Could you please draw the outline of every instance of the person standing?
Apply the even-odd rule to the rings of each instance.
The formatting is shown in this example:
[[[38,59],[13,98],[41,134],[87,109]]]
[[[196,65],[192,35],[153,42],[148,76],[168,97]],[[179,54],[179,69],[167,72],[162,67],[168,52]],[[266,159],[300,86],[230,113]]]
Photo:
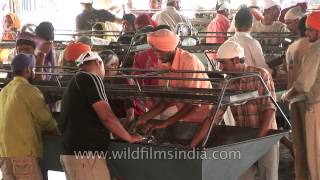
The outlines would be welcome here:
[[[253,17],[253,23],[260,21],[263,19],[263,16],[261,12],[260,11],[259,4],[259,0],[247,0],[246,3],[247,7],[250,8],[250,11]],[[230,27],[228,31],[229,32],[235,32],[235,16],[232,20]]]
[[[3,23],[2,21],[4,33],[3,31],[2,35],[2,41],[6,41],[15,40],[18,32],[20,29],[20,21],[16,14],[14,13],[7,13],[3,18]]]
[[[59,128],[62,134],[63,153],[60,157],[61,164],[67,176],[68,180],[75,180],[79,177],[83,177],[83,179],[110,180],[110,176],[106,161],[100,153],[106,154],[108,150],[108,146],[110,139],[110,131],[116,137],[131,143],[141,141],[143,137],[131,135],[126,131],[112,111],[109,104],[102,79],[105,75],[104,64],[100,56],[96,53],[90,51],[81,54],[77,61],[80,71],[71,79],[64,93],[62,100]],[[90,159],[77,157],[78,153],[89,153],[93,155]],[[101,156],[97,155],[99,152]]]
[[[306,139],[307,161],[311,179],[314,180],[320,180],[320,138],[319,134],[320,124],[320,118],[319,114],[320,110],[320,56],[320,12],[313,12],[307,17],[306,24],[306,32],[309,42],[312,43],[303,58],[303,64],[299,74],[296,79],[293,83],[291,88],[287,92],[283,94],[282,99],[289,102],[293,100],[297,95],[304,94],[306,97],[306,110],[305,119]]]
[[[4,180],[10,180],[14,179],[21,180],[43,180],[39,166],[38,161],[42,156],[42,139],[41,135],[43,131],[53,135],[58,135],[57,124],[45,102],[43,95],[40,90],[31,84],[31,82],[34,77],[35,58],[34,55],[21,53],[15,56],[11,64],[11,66],[14,76],[13,80],[2,89],[0,93],[0,166]]]
[[[208,33],[208,36],[215,36],[213,37],[207,37],[206,39],[206,43],[217,43],[221,44],[227,39],[227,35],[226,33],[228,30],[230,26],[230,22],[228,18],[229,12],[226,2],[219,4],[217,2],[216,9],[217,12],[215,18],[211,21],[207,28],[207,31],[210,32],[216,32],[212,34]],[[225,34],[222,33],[225,32]]]
[[[290,31],[291,32],[295,34],[299,34],[299,20],[306,15],[302,12],[301,7],[298,6],[291,9],[286,13],[284,17],[284,21],[287,26],[287,27]]]
[[[281,7],[279,3],[275,0],[264,0],[264,10],[263,14],[264,18],[260,21],[255,22],[253,25],[252,32],[287,32],[289,31],[284,23],[280,22],[279,20],[279,16],[281,11]]]
[[[167,7],[163,10],[156,13],[152,16],[152,19],[159,25],[166,25],[170,26],[170,30],[171,28],[174,32],[175,31],[177,23],[184,23],[189,24],[188,19],[185,17],[179,12],[180,8],[180,0],[168,0],[167,3]]]
[[[245,57],[245,63],[249,66],[259,67],[262,68],[267,69],[272,75],[272,70],[270,69],[266,63],[260,43],[251,36],[250,33],[252,27],[253,19],[250,8],[245,7],[241,7],[235,16],[235,22],[236,32],[233,36],[228,39],[228,41],[235,41],[240,44],[243,49],[244,49]]]
[[[277,127],[275,116],[276,108],[269,97],[263,97],[265,98],[256,99],[240,105],[230,107],[233,115],[236,122],[236,126],[245,127],[257,128],[259,129],[256,135],[257,138],[262,137],[268,134],[269,130],[278,128]],[[254,72],[259,74],[265,83],[273,98],[275,98],[275,92],[274,85],[271,74],[265,69],[246,65],[244,59],[244,50],[236,41],[227,41],[219,47],[217,54],[217,61],[220,62],[220,69],[225,72],[254,73]],[[271,149],[259,159],[257,163],[248,169],[239,179],[248,180],[255,180],[256,169],[258,169],[260,180],[278,180],[279,149],[279,143],[273,145]],[[265,96],[265,88],[256,77],[246,77],[248,78],[243,78],[239,81],[234,81],[229,85],[229,89],[235,90],[258,91],[260,96]],[[205,137],[208,133],[211,121],[209,116],[203,123],[200,129],[193,139],[190,145],[192,147],[196,147]],[[222,119],[222,115],[226,108],[219,110],[217,118],[213,122],[218,125]]]
[[[295,158],[294,159],[295,171],[296,179],[307,180],[308,178],[308,167],[307,163],[306,142],[306,133],[305,118],[306,106],[305,95],[301,94],[296,97],[291,99],[289,103],[290,108],[290,117],[292,126],[292,130],[294,150]],[[299,22],[299,27],[300,37],[294,42],[290,45],[286,53],[286,69],[288,73],[288,88],[291,88],[294,82],[297,78],[303,65],[303,57],[307,52],[310,46],[310,42],[306,36],[306,30],[305,23],[307,17],[303,17]]]
[[[98,10],[94,8],[93,9],[92,3],[93,5],[93,0],[80,0],[81,6],[82,4],[83,9],[82,13],[77,16],[76,19],[76,29],[78,32],[85,31],[90,31],[93,29],[92,28],[96,22],[104,22],[106,21],[115,22],[119,24],[121,24],[121,19],[117,18],[116,16],[112,14],[108,11],[103,9]]]

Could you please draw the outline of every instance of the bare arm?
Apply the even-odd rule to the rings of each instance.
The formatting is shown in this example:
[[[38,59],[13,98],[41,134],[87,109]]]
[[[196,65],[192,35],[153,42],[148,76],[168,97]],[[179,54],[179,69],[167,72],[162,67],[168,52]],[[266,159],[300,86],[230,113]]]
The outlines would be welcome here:
[[[131,143],[137,141],[137,139],[136,139],[129,134],[120,123],[119,121],[110,108],[109,104],[105,101],[98,101],[92,105],[93,108],[97,114],[99,118],[105,127],[110,130],[113,134],[123,140],[127,141]]]
[[[198,106],[192,104],[188,104],[186,103],[177,113],[170,117],[166,120],[161,123],[161,124],[156,125],[151,129],[165,128],[174,124],[178,121],[193,113],[194,111]]]
[[[257,137],[262,137],[266,135],[267,135],[268,132],[270,128],[270,123],[273,116],[274,118],[275,114],[275,110],[271,109],[266,109],[264,112],[264,117],[262,123],[258,132]]]
[[[144,124],[151,119],[158,115],[164,111],[169,107],[170,103],[165,101],[161,101],[157,103],[151,110],[147,112],[143,115],[140,118],[137,123],[137,126]]]
[[[211,122],[211,118],[209,117],[207,117],[204,121],[201,126],[198,130],[198,131],[194,137],[190,145],[192,147],[197,147],[204,139],[208,133],[210,126]],[[223,119],[222,117],[226,110],[220,109],[217,115],[218,118],[215,119],[214,125],[219,124]]]

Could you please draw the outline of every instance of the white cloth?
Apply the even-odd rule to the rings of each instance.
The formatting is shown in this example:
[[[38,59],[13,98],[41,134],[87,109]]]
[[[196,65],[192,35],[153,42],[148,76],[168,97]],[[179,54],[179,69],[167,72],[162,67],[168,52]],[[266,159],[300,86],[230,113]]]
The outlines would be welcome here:
[[[235,15],[234,15],[231,22],[230,27],[228,30],[228,32],[235,32],[236,31],[235,24]],[[257,19],[253,14],[253,24],[257,22],[259,22],[259,20],[257,20]]]
[[[235,41],[241,45],[244,50],[245,63],[250,66],[258,67],[267,69],[271,74],[272,72],[272,71],[268,66],[266,63],[263,53],[262,48],[259,42],[253,38],[252,37],[249,33],[245,32],[236,32],[235,35],[229,38],[228,41]]]
[[[268,9],[274,6],[280,6],[280,2],[277,0],[264,0],[264,9]]]
[[[284,17],[284,20],[292,20],[301,19],[304,15],[305,17],[305,13],[303,13],[301,7],[299,6],[291,8],[289,11],[288,10]]]
[[[152,18],[155,21],[160,25],[162,25],[162,24],[170,26],[171,30],[174,31],[175,31],[176,25],[179,23],[183,23],[190,24],[188,21],[188,19],[178,12],[174,7],[168,6],[162,11],[160,11],[153,15]]]

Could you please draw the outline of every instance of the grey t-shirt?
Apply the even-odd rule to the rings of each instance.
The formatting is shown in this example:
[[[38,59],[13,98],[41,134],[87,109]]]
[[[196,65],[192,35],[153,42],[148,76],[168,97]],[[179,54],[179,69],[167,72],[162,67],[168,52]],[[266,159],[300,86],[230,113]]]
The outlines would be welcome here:
[[[115,18],[115,15],[106,10],[102,9],[99,10],[93,9],[93,11],[84,11],[76,17],[76,29],[79,30],[91,30],[93,26],[96,22],[103,22],[107,21],[114,22]]]

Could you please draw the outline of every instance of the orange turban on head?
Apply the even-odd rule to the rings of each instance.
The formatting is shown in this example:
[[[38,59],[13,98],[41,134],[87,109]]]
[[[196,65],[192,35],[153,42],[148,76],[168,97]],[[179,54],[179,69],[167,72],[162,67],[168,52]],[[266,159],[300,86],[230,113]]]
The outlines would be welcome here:
[[[91,49],[89,45],[83,43],[75,42],[77,43],[73,42],[71,43],[66,47],[64,57],[66,61],[70,62],[74,61],[83,53],[89,51],[91,51]]]
[[[165,29],[160,29],[147,35],[147,40],[150,45],[162,51],[167,52],[175,50],[180,40],[179,36],[178,36],[173,32],[169,30]]]
[[[307,26],[318,31],[320,31],[320,12],[316,11],[318,12],[313,12],[307,17],[306,24]]]

